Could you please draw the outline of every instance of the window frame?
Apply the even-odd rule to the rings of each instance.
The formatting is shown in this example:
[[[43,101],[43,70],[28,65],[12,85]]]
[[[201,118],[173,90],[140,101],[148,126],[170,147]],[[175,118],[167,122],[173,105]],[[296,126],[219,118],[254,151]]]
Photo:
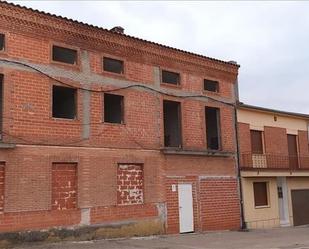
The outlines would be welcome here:
[[[0,31],[0,34],[4,36],[3,43],[3,49],[0,50],[0,53],[5,53],[7,49],[7,33],[5,32]]]
[[[162,100],[162,104],[163,128],[163,144],[164,148],[171,149],[182,149],[183,147],[183,129],[182,122],[183,124],[182,117],[182,102],[180,101],[168,99],[164,99]],[[177,109],[178,115],[178,119],[179,125],[178,123],[179,129],[179,145],[177,146],[166,146],[165,139],[165,130],[164,113],[164,103],[167,102],[174,102],[178,104],[178,111]]]
[[[50,104],[51,110],[51,118],[54,120],[61,120],[70,121],[74,121],[78,120],[78,89],[76,88],[65,86],[60,85],[56,84],[52,84],[51,87],[51,106]],[[53,117],[53,102],[54,104],[53,97],[53,91],[54,87],[61,87],[71,89],[73,89],[75,93],[74,92],[74,97],[75,113],[75,117],[73,118]]]
[[[165,68],[161,68],[160,71],[160,84],[164,85],[165,86],[176,87],[178,88],[182,86],[181,82],[182,76],[181,78],[181,73],[172,69]],[[178,83],[176,84],[165,82],[163,80],[163,72],[167,72],[177,74],[179,76]]]
[[[203,81],[203,91],[207,92],[208,93],[219,94],[220,92],[220,84],[219,80],[208,78],[204,78]],[[205,86],[205,81],[211,82],[212,83],[216,83],[217,85],[217,90],[215,91],[208,90],[205,88],[206,84]]]
[[[102,71],[105,73],[121,76],[123,76],[125,73],[125,61],[123,59],[114,57],[115,56],[103,55],[101,60],[102,62],[101,61],[102,67]],[[111,72],[113,71],[108,71],[104,69],[104,60],[105,58],[108,59],[116,61],[118,61],[122,62],[122,71],[121,73]]]
[[[212,151],[222,151],[222,137],[221,120],[221,109],[218,107],[209,106],[205,106],[204,109],[205,130],[206,146],[207,150]],[[217,113],[216,117],[217,121],[218,143],[218,149],[212,149],[208,147],[208,143],[207,126],[207,118],[206,109],[209,108],[215,109],[217,110],[216,114]]]
[[[254,205],[255,209],[271,208],[270,207],[270,198],[269,185],[269,181],[261,180],[257,181],[253,181],[252,183],[253,197]],[[256,201],[255,192],[254,184],[258,184],[256,183],[265,183],[266,187],[266,194],[267,204],[265,205],[256,205]]]
[[[117,125],[125,125],[125,97],[124,95],[109,93],[103,93],[103,122],[104,124]],[[106,95],[110,95],[117,96],[121,97],[121,121],[120,123],[116,122],[110,122],[105,120],[106,115],[105,108],[105,97]]]
[[[81,63],[80,62],[80,48],[66,44],[62,43],[55,42],[51,42],[50,45],[50,63],[57,65],[58,65],[75,69],[75,68],[80,70]],[[67,63],[59,61],[53,60],[53,48],[54,46],[63,48],[68,49],[75,50],[76,52],[76,63],[74,64]]]

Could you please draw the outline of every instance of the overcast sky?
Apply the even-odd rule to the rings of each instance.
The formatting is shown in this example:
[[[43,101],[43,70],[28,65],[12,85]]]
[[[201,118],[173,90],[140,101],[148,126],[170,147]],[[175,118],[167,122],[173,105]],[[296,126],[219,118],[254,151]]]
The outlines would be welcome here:
[[[289,111],[309,113],[309,2],[302,1],[296,2],[271,2],[267,1],[255,2],[247,1],[229,2],[225,1],[215,2],[188,2],[144,1],[126,2],[82,1],[9,1],[25,6],[60,15],[106,28],[121,26],[125,28],[125,33],[130,35],[219,59],[237,61],[241,66],[239,74],[240,98],[244,103]]]

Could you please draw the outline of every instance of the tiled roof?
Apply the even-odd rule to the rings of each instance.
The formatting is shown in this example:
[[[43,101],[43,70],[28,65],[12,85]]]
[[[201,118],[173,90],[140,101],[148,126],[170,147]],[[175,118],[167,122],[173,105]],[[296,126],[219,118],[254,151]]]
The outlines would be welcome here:
[[[210,60],[217,62],[226,64],[231,65],[237,67],[241,67],[236,62],[230,61],[225,61],[209,57],[191,52],[179,49],[165,45],[150,41],[132,36],[125,34],[117,33],[108,29],[97,26],[79,21],[75,20],[65,17],[38,10],[31,8],[19,5],[19,4],[4,2],[6,1],[1,1],[0,4],[4,4],[15,7],[23,9],[34,12],[40,14],[46,15],[51,17],[55,17],[67,21],[93,28],[106,32],[112,33],[115,34],[139,41],[155,45],[164,48],[173,50],[182,53]]]

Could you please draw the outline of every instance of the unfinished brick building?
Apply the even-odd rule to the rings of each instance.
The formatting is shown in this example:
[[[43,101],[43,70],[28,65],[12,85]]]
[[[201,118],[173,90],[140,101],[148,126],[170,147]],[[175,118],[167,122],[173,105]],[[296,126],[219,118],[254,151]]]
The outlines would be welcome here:
[[[0,76],[1,105],[0,184],[0,232],[100,224],[102,233],[117,235],[142,235],[160,233],[173,233],[221,229],[238,229],[240,225],[240,213],[237,183],[236,150],[234,107],[237,98],[235,83],[237,79],[238,65],[179,50],[125,35],[121,26],[108,30],[8,3],[0,2]]]

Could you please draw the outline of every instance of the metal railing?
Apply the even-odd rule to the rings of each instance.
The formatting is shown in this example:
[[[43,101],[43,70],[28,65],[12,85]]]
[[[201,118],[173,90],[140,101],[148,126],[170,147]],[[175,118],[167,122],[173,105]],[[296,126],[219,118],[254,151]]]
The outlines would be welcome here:
[[[309,157],[296,156],[292,156],[276,154],[257,154],[247,153],[243,153],[241,154],[240,155],[240,167],[243,169],[272,169],[293,170],[309,169]]]

